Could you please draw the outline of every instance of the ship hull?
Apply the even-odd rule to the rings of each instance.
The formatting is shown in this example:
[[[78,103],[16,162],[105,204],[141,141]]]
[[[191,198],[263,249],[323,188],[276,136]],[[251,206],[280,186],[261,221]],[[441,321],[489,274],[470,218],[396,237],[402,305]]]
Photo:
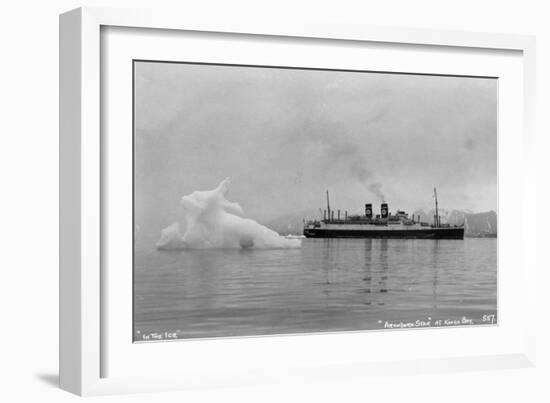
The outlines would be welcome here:
[[[406,239],[464,239],[464,228],[460,227],[452,227],[450,228],[433,228],[411,229],[393,229],[389,230],[373,229],[341,229],[319,228],[308,228],[304,229],[304,236],[308,238],[383,238]]]

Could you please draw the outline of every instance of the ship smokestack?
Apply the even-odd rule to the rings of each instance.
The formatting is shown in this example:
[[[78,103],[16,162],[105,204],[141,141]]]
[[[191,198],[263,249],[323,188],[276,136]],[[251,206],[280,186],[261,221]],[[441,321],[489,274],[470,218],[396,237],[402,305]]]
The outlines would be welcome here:
[[[366,205],[365,203],[365,214],[366,218],[367,218],[371,219],[373,215],[372,209],[372,205],[371,203],[367,203]]]
[[[381,218],[387,218],[388,216],[388,204],[386,203],[382,203],[381,206]]]

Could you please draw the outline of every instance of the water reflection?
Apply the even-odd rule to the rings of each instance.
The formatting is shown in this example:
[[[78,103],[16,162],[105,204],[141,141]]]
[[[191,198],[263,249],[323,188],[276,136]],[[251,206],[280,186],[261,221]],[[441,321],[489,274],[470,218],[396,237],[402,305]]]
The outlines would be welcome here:
[[[388,240],[383,238],[380,242],[380,253],[379,257],[380,271],[379,290],[380,293],[384,293],[388,292],[387,283],[389,273],[388,252]],[[398,242],[395,249],[399,248],[400,243]],[[379,305],[384,305],[384,302],[379,302]]]
[[[364,276],[362,280],[365,284],[365,288],[361,290],[367,295],[365,300],[364,305],[371,306],[370,294],[372,291],[372,245],[373,239],[365,239],[364,242]]]
[[[496,239],[468,239],[463,241],[431,240],[321,239],[305,240],[302,248],[295,250],[247,250],[187,251],[172,253],[138,249],[135,259],[135,331],[178,331],[179,338],[368,329],[379,329],[379,320],[421,319],[430,316],[460,317],[467,314],[479,317],[483,314],[496,313]]]
[[[434,241],[432,253],[432,262],[431,266],[432,272],[432,283],[433,289],[432,294],[433,298],[432,299],[433,308],[435,311],[438,307],[437,303],[438,301],[438,292],[437,288],[438,284],[439,257],[439,253],[441,240],[438,239]]]

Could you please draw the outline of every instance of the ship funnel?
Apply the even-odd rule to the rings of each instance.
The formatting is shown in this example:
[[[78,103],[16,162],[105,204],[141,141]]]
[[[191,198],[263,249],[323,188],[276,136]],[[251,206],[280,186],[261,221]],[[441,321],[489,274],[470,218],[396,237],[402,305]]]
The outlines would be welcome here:
[[[373,214],[372,208],[372,204],[371,203],[367,203],[366,205],[365,203],[365,214],[366,218],[372,218]]]
[[[381,206],[381,218],[387,218],[388,216],[388,204],[386,203],[382,203]]]

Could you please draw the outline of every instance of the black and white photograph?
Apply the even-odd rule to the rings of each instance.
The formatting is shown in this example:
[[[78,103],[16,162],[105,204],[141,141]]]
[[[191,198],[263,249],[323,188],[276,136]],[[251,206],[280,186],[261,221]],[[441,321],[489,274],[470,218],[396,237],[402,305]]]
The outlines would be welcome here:
[[[545,209],[549,205],[550,139],[550,29],[546,2],[463,1],[451,3],[432,0],[357,1],[147,0],[24,1],[3,3],[2,44],[2,206],[2,402],[72,403],[88,397],[94,402],[317,403],[380,401],[384,403],[547,402],[550,375],[549,258]]]
[[[138,342],[183,339],[369,331],[497,325],[497,249],[498,219],[497,141],[498,77],[433,75],[401,72],[333,70],[276,66],[260,66],[133,60],[133,341]]]

